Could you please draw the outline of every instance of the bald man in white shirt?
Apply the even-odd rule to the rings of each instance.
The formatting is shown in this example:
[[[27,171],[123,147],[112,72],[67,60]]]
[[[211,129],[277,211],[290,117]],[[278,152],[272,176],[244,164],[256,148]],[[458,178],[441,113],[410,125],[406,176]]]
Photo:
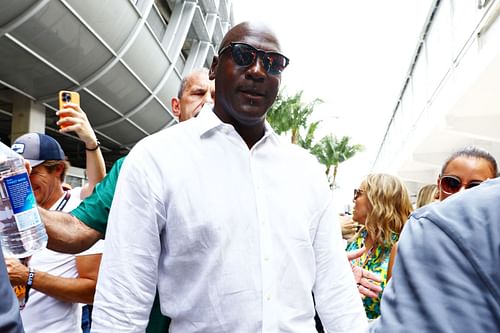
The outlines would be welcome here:
[[[281,73],[288,64],[288,58],[281,54],[278,39],[266,26],[243,22],[230,30],[223,40],[220,49],[211,66],[210,78],[215,80],[215,107],[205,105],[198,117],[144,139],[135,146],[123,165],[111,211],[106,238],[106,245],[95,300],[93,332],[143,332],[158,283],[162,313],[172,318],[170,333],[213,332],[280,332],[315,333],[313,291],[317,310],[328,332],[363,332],[368,325],[352,273],[343,248],[340,230],[332,203],[330,190],[321,167],[311,155],[297,146],[288,144],[278,137],[265,121],[266,113],[276,98],[281,80]]]

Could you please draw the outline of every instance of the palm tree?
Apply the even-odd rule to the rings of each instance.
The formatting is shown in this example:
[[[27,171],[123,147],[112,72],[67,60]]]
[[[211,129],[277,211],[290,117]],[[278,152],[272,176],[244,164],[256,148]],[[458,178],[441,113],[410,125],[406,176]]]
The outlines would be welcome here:
[[[310,151],[315,146],[313,145],[314,135],[316,130],[321,121],[317,121],[310,124],[309,125],[306,132],[306,137],[302,137],[299,133],[298,137],[298,141],[297,144],[303,148]]]
[[[283,91],[281,91],[278,95],[274,103],[267,114],[267,120],[276,132],[278,134],[286,133],[291,130],[291,142],[297,144],[299,140],[299,129],[307,126],[307,120],[313,111],[315,105],[322,102],[320,99],[316,99],[306,105],[302,100],[303,91],[299,91],[294,95],[290,97],[284,96]]]
[[[338,167],[341,163],[353,157],[358,152],[362,151],[365,148],[359,144],[350,145],[350,137],[344,135],[340,140],[332,134],[330,134],[323,137],[316,145],[312,147],[311,151],[317,158],[320,163],[326,166],[326,170],[325,172],[330,182],[330,186],[332,189],[335,187]],[[330,170],[333,165],[333,174],[330,178]]]

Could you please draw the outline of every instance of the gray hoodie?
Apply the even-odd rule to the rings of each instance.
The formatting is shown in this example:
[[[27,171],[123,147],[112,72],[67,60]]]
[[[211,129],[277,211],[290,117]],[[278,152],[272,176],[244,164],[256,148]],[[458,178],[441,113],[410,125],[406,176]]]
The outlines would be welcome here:
[[[3,253],[0,246],[0,332],[5,333],[20,333],[24,332],[19,313],[19,303],[14,293],[8,277],[4,262]]]
[[[452,196],[442,202],[429,205],[414,212],[405,226],[400,238],[397,255],[391,280],[385,289],[381,305],[381,317],[370,327],[369,332],[406,332],[430,332],[434,333],[447,332],[500,332],[500,179],[493,179],[483,183],[477,187]]]

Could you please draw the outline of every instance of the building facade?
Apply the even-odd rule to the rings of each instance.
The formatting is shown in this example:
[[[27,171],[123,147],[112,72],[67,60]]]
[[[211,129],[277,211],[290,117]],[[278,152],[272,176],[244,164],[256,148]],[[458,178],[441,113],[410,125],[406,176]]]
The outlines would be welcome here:
[[[176,95],[183,76],[196,68],[208,67],[224,34],[233,24],[232,0],[1,0],[0,5],[0,138],[8,145],[19,136],[27,132],[42,132],[55,137],[62,145],[72,165],[79,167],[85,167],[84,146],[73,136],[59,134],[56,124],[57,93],[61,90],[79,91],[82,108],[87,114],[102,145],[102,150],[108,166],[119,157],[127,153],[138,140],[176,123],[170,109],[170,99]]]
[[[422,185],[429,183],[436,183],[442,164],[453,151],[468,145],[475,145],[489,151],[500,161],[500,95],[497,90],[500,84],[500,0],[490,0],[467,1],[459,0],[437,0],[433,2],[416,48],[408,73],[404,82],[373,167],[375,171],[388,170],[405,180],[411,192],[415,194]]]

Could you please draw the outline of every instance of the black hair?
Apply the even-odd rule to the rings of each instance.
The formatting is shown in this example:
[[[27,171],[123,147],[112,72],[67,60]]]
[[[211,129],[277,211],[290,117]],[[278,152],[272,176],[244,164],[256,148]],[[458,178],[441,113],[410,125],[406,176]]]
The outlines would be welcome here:
[[[483,159],[489,162],[492,170],[493,177],[497,177],[498,171],[497,163],[495,159],[489,152],[484,149],[478,147],[472,146],[467,146],[453,153],[446,161],[443,166],[441,170],[441,175],[443,175],[446,169],[450,163],[454,160],[459,157],[468,157],[472,158]]]

